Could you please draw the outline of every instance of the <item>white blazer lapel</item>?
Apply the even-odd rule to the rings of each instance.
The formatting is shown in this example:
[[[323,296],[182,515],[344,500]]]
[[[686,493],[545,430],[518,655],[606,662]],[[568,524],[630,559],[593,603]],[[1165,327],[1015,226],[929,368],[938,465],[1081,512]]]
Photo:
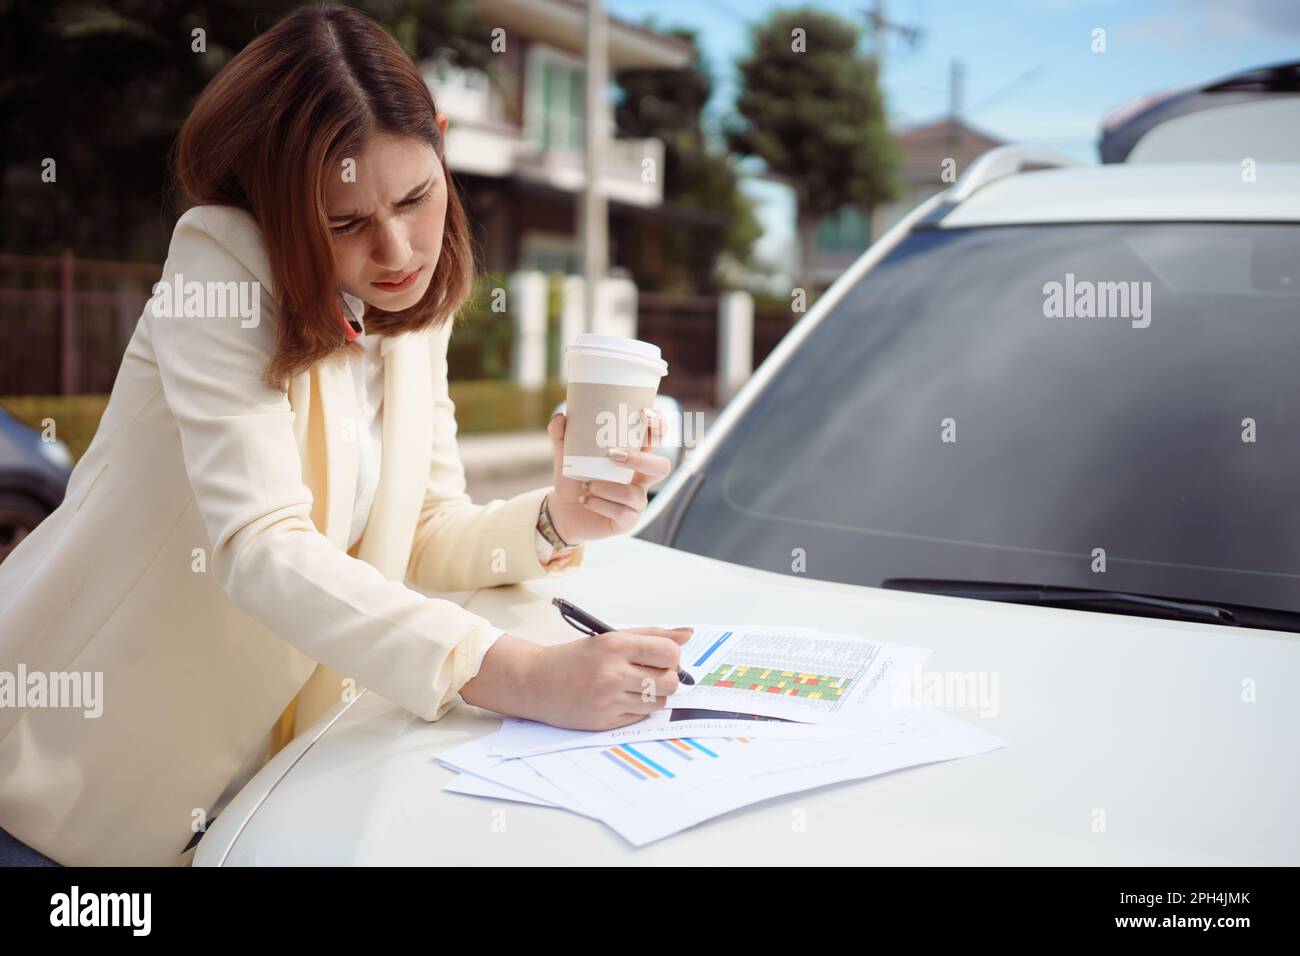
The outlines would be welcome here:
[[[295,415],[294,433],[303,462],[304,480],[313,494],[312,518],[321,532],[342,549],[347,549],[356,492],[359,450],[357,430],[360,424],[353,381],[346,362],[334,355],[289,380],[288,397]],[[274,298],[271,270],[258,225],[248,212],[230,207],[213,207],[223,214],[204,217],[204,223],[214,237],[232,252],[261,283],[264,295]],[[319,401],[319,410],[312,401],[312,383]],[[324,461],[316,453],[323,445]]]
[[[320,401],[326,458],[326,473],[323,490],[326,494],[324,535],[341,548],[347,550],[355,503],[358,462],[359,422],[354,382],[347,364],[333,356],[314,366]]]
[[[433,413],[428,339],[425,333],[406,333],[384,339],[380,348],[384,359],[384,393],[382,419],[382,456],[379,480],[366,531],[360,543],[359,557],[375,566],[390,579],[402,581],[405,577],[430,466]]]

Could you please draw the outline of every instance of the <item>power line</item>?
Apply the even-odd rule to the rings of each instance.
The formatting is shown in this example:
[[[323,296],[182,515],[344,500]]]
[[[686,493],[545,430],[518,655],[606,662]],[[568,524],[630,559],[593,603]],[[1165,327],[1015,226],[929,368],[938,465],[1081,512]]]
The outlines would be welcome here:
[[[1041,63],[1025,71],[1015,79],[999,88],[985,97],[981,101],[971,108],[971,112],[979,110],[1006,93],[1045,70],[1047,63]]]
[[[748,17],[738,12],[737,10],[724,0],[707,0],[713,5],[731,17],[747,25],[751,25]]]

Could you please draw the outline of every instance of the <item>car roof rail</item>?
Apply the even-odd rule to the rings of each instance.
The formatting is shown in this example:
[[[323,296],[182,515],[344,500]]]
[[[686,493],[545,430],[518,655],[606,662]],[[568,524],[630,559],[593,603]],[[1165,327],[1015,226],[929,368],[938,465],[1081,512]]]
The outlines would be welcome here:
[[[942,194],[942,201],[926,216],[915,224],[914,229],[925,230],[939,228],[942,220],[979,189],[999,179],[1026,172],[1077,165],[1078,161],[1064,154],[1055,151],[1020,145],[1005,145],[993,148],[979,155],[953,185]]]
[[[1016,174],[1044,169],[1078,165],[1078,160],[1057,151],[1017,145],[1004,145],[988,150],[977,157],[949,190],[945,198],[955,204],[966,200],[978,190],[992,182]]]

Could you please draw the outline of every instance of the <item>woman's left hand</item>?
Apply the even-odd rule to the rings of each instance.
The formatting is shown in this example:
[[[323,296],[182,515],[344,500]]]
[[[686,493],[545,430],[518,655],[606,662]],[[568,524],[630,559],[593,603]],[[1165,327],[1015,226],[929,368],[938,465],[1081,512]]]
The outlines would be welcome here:
[[[560,412],[548,423],[548,432],[554,447],[553,491],[548,505],[555,530],[565,542],[573,544],[607,537],[630,531],[647,505],[647,489],[667,475],[671,469],[669,460],[649,450],[661,442],[662,422],[650,408],[640,411],[649,424],[640,450],[609,449],[611,460],[636,471],[632,479],[627,485],[605,480],[569,478],[563,475],[563,445],[567,416]]]

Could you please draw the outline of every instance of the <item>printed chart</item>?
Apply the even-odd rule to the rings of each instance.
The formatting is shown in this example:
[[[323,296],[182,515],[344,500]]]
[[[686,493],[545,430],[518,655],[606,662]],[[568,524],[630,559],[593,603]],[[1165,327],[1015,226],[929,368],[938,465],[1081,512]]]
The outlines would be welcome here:
[[[863,698],[875,685],[868,686],[868,676],[881,664],[884,645],[851,636],[817,636],[772,628],[704,629],[683,650],[682,660],[697,682],[673,701],[674,706],[750,712],[805,721],[834,720],[849,701]]]
[[[636,745],[626,744],[601,750],[602,755],[614,766],[641,782],[676,779],[684,768],[697,762],[724,760],[731,746],[751,743],[747,737],[725,737],[702,742],[690,738],[647,741]]]
[[[546,753],[505,763],[524,762],[572,801],[603,821],[638,846],[724,812],[773,796],[960,755],[969,741],[973,751],[990,748],[996,739],[975,730],[967,742],[967,729],[942,713],[918,713],[876,724],[866,738],[854,742],[798,741],[733,737],[710,739],[684,738]]]

